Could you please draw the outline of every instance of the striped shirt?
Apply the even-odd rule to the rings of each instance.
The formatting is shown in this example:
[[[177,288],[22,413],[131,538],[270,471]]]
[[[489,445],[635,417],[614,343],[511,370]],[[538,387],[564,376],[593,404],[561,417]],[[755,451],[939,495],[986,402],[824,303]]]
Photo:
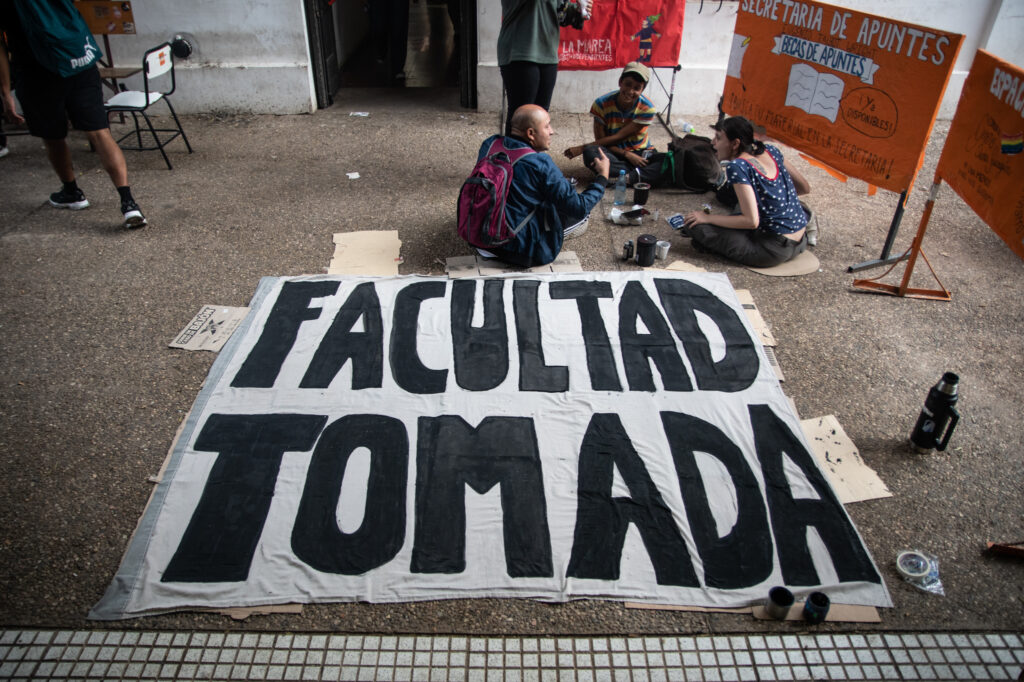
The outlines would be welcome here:
[[[600,97],[595,100],[591,108],[591,114],[603,124],[607,135],[613,135],[630,122],[636,122],[642,126],[641,131],[634,135],[614,145],[618,148],[630,151],[647,149],[652,147],[648,134],[648,128],[655,118],[656,110],[651,101],[642,95],[638,99],[633,109],[625,111],[619,109],[617,103],[618,89]]]

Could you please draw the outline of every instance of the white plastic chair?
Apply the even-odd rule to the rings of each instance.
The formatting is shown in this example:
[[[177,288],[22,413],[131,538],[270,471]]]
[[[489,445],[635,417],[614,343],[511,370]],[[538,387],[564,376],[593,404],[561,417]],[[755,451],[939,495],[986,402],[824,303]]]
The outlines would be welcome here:
[[[184,140],[189,153],[193,152],[168,96],[174,92],[176,84],[175,80],[173,56],[170,43],[165,43],[146,52],[143,59],[143,73],[144,91],[127,90],[119,93],[108,100],[105,105],[108,116],[112,113],[131,113],[134,121],[134,131],[130,131],[117,140],[124,150],[136,151],[159,150],[170,170],[173,166],[163,148],[179,135]],[[146,112],[149,106],[161,100],[165,101],[177,128],[156,129]],[[139,115],[143,117],[153,138],[153,144],[149,146],[143,144]],[[151,81],[169,72],[170,88],[166,90],[155,89]],[[123,141],[133,136],[136,140],[136,145],[124,146]],[[157,133],[173,133],[162,139]]]

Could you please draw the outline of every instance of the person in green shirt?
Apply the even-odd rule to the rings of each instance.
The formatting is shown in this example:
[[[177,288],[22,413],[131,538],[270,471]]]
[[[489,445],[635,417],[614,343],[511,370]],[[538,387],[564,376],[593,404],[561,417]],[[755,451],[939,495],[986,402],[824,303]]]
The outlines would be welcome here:
[[[502,21],[497,44],[498,62],[508,102],[504,135],[511,135],[511,114],[524,104],[535,104],[548,111],[557,76],[558,63],[559,26],[557,15],[558,0],[501,0]]]

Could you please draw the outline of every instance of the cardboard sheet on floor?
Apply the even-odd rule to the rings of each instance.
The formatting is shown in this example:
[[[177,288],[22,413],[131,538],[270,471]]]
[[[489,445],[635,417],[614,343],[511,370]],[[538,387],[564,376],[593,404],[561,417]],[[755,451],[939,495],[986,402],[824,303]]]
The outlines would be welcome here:
[[[768,346],[776,346],[777,342],[768,325],[761,314],[754,301],[751,292],[745,289],[740,289],[736,291],[737,297],[762,344]]]
[[[775,352],[776,340],[753,300],[750,290],[734,290],[759,340],[763,344],[769,363],[780,382],[784,382],[785,378]]]
[[[846,504],[867,500],[891,497],[891,493],[875,471],[868,466],[861,457],[855,445],[845,432],[835,416],[827,415],[822,417],[801,420],[801,425],[807,440],[820,466],[828,478],[841,503]]]
[[[394,276],[399,274],[398,269],[402,261],[400,254],[401,243],[396,229],[385,231],[365,231],[342,233],[334,233],[333,238],[335,250],[326,274],[342,274],[368,276]]]
[[[737,607],[733,608],[671,605],[650,604],[638,602],[624,602],[624,607],[628,609],[678,611],[705,613],[721,613],[739,615],[750,615],[752,612],[752,607]]]
[[[254,607],[239,607],[212,611],[229,617],[235,620],[245,620],[254,615],[265,615],[286,614],[297,615],[302,613],[303,609],[303,604],[290,603],[290,604],[269,605]]]
[[[689,272],[707,272],[706,268],[698,266],[683,260],[676,260],[663,268],[667,270]]]
[[[738,615],[751,615],[758,620],[774,620],[766,612],[763,605],[754,605],[749,607],[729,608],[723,608],[692,606],[662,605],[631,602],[627,602],[623,604],[628,609],[678,611],[704,613],[720,613]],[[831,604],[826,618],[827,622],[856,622],[877,623],[882,621],[876,607],[868,606],[841,604]],[[803,602],[796,602],[791,608],[785,620],[790,621],[803,620]]]
[[[491,259],[476,255],[450,257],[446,259],[446,272],[450,278],[503,275],[519,273],[535,273],[540,274],[568,272],[583,272],[582,266],[576,253],[572,251],[562,251],[552,263],[527,269],[518,268],[495,259]]]
[[[170,347],[188,350],[203,350],[215,352],[219,351],[227,341],[249,311],[249,307],[233,307],[204,305],[183,330],[177,334],[174,340],[168,344]]]
[[[826,617],[826,622],[847,622],[878,623],[882,622],[877,607],[861,605],[837,604],[832,603]],[[803,602],[796,602],[790,609],[785,620],[790,621],[803,621]],[[776,620],[768,615],[763,605],[757,605],[752,608],[752,613],[755,619],[764,620]]]
[[[806,250],[791,260],[776,266],[765,268],[748,267],[749,270],[765,275],[781,277],[800,276],[812,273],[818,271],[820,264],[819,260],[810,250]]]

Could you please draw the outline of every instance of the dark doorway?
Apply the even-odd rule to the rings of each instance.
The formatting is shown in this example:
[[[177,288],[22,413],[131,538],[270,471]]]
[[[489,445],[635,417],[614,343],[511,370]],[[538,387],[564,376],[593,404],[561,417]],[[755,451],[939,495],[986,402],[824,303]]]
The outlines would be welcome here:
[[[359,46],[341,65],[340,87],[441,88],[460,88],[462,105],[468,107],[476,106],[476,0],[408,0],[408,30],[404,48],[404,60],[393,52],[402,47],[395,44],[403,32],[393,24],[402,20],[402,12],[380,10],[387,0],[369,0],[368,11],[382,13],[369,19],[370,28]]]
[[[338,53],[333,10],[330,2],[323,0],[305,0],[305,10],[316,98],[318,108],[325,108],[331,104],[340,82],[340,62]]]

